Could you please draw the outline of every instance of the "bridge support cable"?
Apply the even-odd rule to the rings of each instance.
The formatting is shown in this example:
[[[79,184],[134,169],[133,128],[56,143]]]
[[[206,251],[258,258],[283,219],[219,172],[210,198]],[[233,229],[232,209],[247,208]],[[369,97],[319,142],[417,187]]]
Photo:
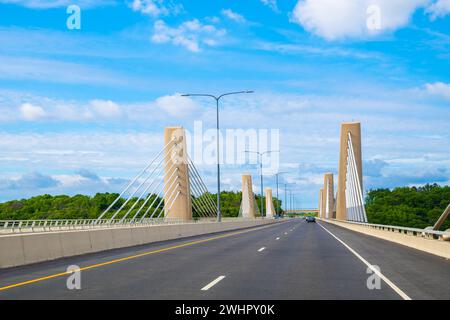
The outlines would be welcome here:
[[[213,218],[217,216],[217,211],[216,206],[212,200],[210,196],[211,195],[207,188],[207,187],[200,175],[192,160],[188,157],[189,178],[190,178],[192,202],[197,205],[197,209],[202,208],[204,213],[207,218]]]
[[[123,209],[128,203],[141,189],[148,181],[153,175],[156,170],[160,167],[162,163],[166,158],[166,156],[162,156],[162,158],[156,167],[151,172],[146,179],[144,179],[134,191],[126,200],[122,205],[113,215],[110,220],[112,221]],[[169,149],[168,153],[172,151],[175,146],[173,146]]]
[[[214,217],[214,214],[215,208],[211,208],[208,203],[205,202],[205,199],[203,199],[205,194],[198,191],[197,187],[191,182],[191,197],[192,201],[195,211],[199,216],[203,216],[205,218],[210,218]]]
[[[191,195],[193,203],[197,204],[197,209],[202,209],[201,211],[203,212],[205,216],[209,218],[214,217],[216,212],[216,208],[211,205],[205,198],[209,196],[209,192],[201,191],[199,186],[197,186],[197,181],[196,183],[195,178],[191,178]]]
[[[167,143],[158,153],[146,167],[133,179],[119,195],[108,207],[105,211],[103,211],[101,215],[97,218],[96,222],[100,221],[116,204],[124,195],[148,170],[154,163],[165,151],[168,147],[169,147],[170,143]]]
[[[193,212],[197,213],[197,218],[210,218],[206,213],[205,215],[204,209],[202,210],[196,202],[194,197],[192,197],[192,200]]]
[[[352,166],[350,158],[350,154],[348,154],[347,162],[347,166],[346,189],[346,196],[348,200],[347,205],[347,215],[349,220],[352,221],[359,221],[359,217],[356,208],[357,205],[356,202],[354,183],[354,178],[352,172]],[[350,152],[350,149],[347,150]]]
[[[125,220],[134,209],[139,203],[144,196],[146,196],[146,200],[144,201],[143,206],[147,203],[149,198],[156,192],[160,185],[159,183],[155,188],[154,186],[157,181],[163,182],[162,181],[161,172],[159,172],[148,186],[143,190],[138,198],[133,204],[131,207],[122,218],[119,223],[123,223]],[[160,162],[152,173],[144,182],[147,183],[147,182],[153,175],[157,168],[160,168],[162,172],[162,168],[161,163],[165,160],[165,157],[163,157]],[[174,167],[173,163],[169,170],[171,171]],[[141,207],[136,214],[138,214],[141,210],[142,206]],[[176,172],[174,169],[172,174]],[[151,191],[149,189],[153,187],[154,187]]]
[[[155,197],[152,203],[150,204],[149,209],[151,208],[158,199],[163,197],[162,193],[164,192],[161,190],[158,192],[152,191],[154,192],[149,193],[145,201],[138,210],[132,218],[131,220],[132,222],[136,220],[139,214],[151,199],[153,195]],[[169,168],[170,176],[169,180],[173,178],[174,175],[178,173],[178,168],[173,165]],[[161,186],[163,184],[164,180],[161,178],[158,183],[154,190],[158,190]]]
[[[166,198],[167,200],[171,199],[173,195],[175,190],[180,186],[180,184],[177,178],[174,178],[172,182],[170,184],[165,191],[164,197],[161,197],[161,198],[157,206],[153,211],[153,212],[150,217],[150,219],[152,219],[157,211],[161,206]],[[140,221],[141,223],[153,207],[151,206],[146,210],[145,214],[141,217]],[[161,210],[160,214],[157,216],[159,217],[164,210]],[[174,189],[175,182],[177,182],[176,186]]]
[[[330,182],[331,181],[327,180],[326,191],[326,200],[325,217],[327,219],[329,219],[331,214],[330,211],[331,200],[330,197],[330,191],[331,189]]]
[[[362,188],[362,184],[356,169],[357,168],[353,145],[351,134],[349,132],[349,144],[351,151],[350,156],[351,154],[351,159],[353,170],[353,174],[355,182],[356,190],[356,196],[358,200],[359,206],[359,210],[361,218],[360,222],[368,222],[364,204],[364,193]]]
[[[216,211],[217,204],[210,198],[211,194],[208,189],[206,185],[200,175],[196,167],[188,155],[188,160],[192,173],[193,178],[198,182],[201,187],[203,191],[207,196],[205,199],[213,209],[214,216],[217,216],[217,209]]]
[[[364,200],[363,192],[361,183],[359,177],[358,170],[354,153],[352,138],[350,131],[348,134],[347,162],[346,189],[347,211],[347,215],[350,220],[360,222],[367,222],[367,216],[365,211]]]
[[[188,167],[192,170],[190,170],[190,179],[191,185],[193,188],[196,193],[197,191],[197,195],[193,194],[197,197],[199,197],[199,199],[206,208],[212,212],[213,216],[216,210],[216,209],[212,202],[212,201],[209,197],[205,197],[203,196],[208,196],[210,193],[199,179],[193,172],[193,170],[191,166]]]
[[[358,221],[358,219],[355,210],[355,201],[353,183],[353,178],[351,172],[350,158],[348,155],[347,160],[347,167],[346,188],[346,198],[347,214],[348,220],[353,221]]]
[[[170,205],[169,204],[168,208],[169,213],[172,208],[175,202],[178,198],[180,196],[181,192],[179,189],[178,192],[175,197],[172,201]],[[163,211],[161,211],[160,215],[157,217],[159,218]]]
[[[193,170],[190,166],[189,168],[190,180],[191,199],[196,213],[206,218],[214,217],[215,208],[203,197],[208,195],[207,191],[205,192],[201,187],[197,181],[195,176],[192,174]]]

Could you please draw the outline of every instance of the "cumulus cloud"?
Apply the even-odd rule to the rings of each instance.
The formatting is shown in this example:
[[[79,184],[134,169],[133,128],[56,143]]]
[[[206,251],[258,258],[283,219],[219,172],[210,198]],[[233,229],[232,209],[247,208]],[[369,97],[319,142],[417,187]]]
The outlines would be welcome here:
[[[365,176],[376,177],[381,177],[383,168],[387,167],[389,165],[386,161],[379,159],[375,159],[371,160],[368,160],[363,162],[364,174]]]
[[[176,95],[171,95],[165,96],[158,98],[155,102],[156,106],[160,108],[166,112],[170,115],[179,118],[187,116],[197,111],[199,106],[191,99],[187,97],[182,97],[178,94],[174,94]]]
[[[36,106],[32,104],[28,103],[23,103],[19,108],[21,116],[24,120],[31,121],[39,120],[45,118],[47,115],[43,108],[39,106]]]
[[[450,100],[450,84],[441,82],[438,82],[434,83],[430,83],[425,85],[425,89],[428,94]]]
[[[159,97],[151,101],[146,101],[130,103],[122,103],[110,100],[94,99],[86,102],[65,100],[58,100],[46,97],[9,93],[0,91],[0,123],[25,121],[30,122],[100,122],[98,123],[106,122],[110,123],[127,121],[129,124],[144,123],[148,123],[148,121],[164,121],[175,117],[179,119],[192,119],[198,115],[199,109],[198,101],[186,97],[182,97],[178,94],[167,95]]]
[[[202,46],[213,46],[217,45],[219,41],[227,32],[223,29],[219,29],[212,25],[208,24],[202,24],[197,18],[192,20],[186,21],[177,27],[171,27],[161,20],[156,21],[154,25],[154,32],[151,39],[154,43],[170,43],[174,45],[181,46],[192,52],[200,52]]]
[[[116,118],[120,116],[121,114],[121,109],[119,105],[110,100],[92,100],[89,104],[93,111],[102,118]]]
[[[78,194],[93,195],[99,192],[120,192],[129,183],[129,179],[118,178],[100,177],[94,172],[84,170],[73,174],[53,175],[36,172],[28,173],[14,177],[6,177],[0,178],[0,201],[6,201],[18,199],[27,198],[44,194],[58,195],[63,194],[72,196]]]
[[[17,178],[3,179],[0,180],[0,190],[9,190],[32,189],[46,189],[56,187],[61,183],[55,179],[50,176],[46,175],[36,172],[25,174]]]
[[[328,40],[333,40],[349,38],[359,38],[366,37],[372,34],[394,31],[407,25],[413,14],[418,8],[425,7],[430,3],[430,0],[356,0],[352,1],[344,0],[299,0],[292,14],[292,20],[300,24],[305,30]],[[380,16],[380,30],[374,30],[368,27],[367,23],[369,18],[373,13],[369,8],[374,6],[379,9]]]
[[[403,186],[418,186],[427,184],[438,183],[444,184],[450,180],[450,172],[446,168],[437,166],[437,167],[421,165],[421,167],[409,168],[405,168],[393,167],[381,175],[377,176],[369,176],[365,174],[365,180],[364,184],[367,189],[384,188],[391,188]]]
[[[232,11],[231,9],[223,9],[221,12],[222,15],[231,20],[238,23],[245,23],[246,21],[246,19],[242,15]]]
[[[100,181],[100,177],[95,173],[87,169],[81,169],[76,172],[76,173],[80,175],[82,177],[86,179],[96,181]]]
[[[437,0],[437,1],[433,3],[428,7],[426,11],[431,15],[431,19],[434,20],[437,18],[447,16],[450,12],[450,0]]]
[[[134,0],[130,5],[133,11],[140,12],[143,14],[148,15],[154,17],[171,15],[175,15],[181,12],[183,8],[181,4],[176,4],[171,1],[165,0]]]

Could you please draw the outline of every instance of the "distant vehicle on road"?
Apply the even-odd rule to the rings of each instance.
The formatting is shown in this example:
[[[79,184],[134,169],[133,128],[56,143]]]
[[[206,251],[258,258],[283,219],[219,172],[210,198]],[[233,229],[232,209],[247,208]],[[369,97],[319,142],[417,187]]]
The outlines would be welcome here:
[[[314,224],[316,221],[315,217],[309,216],[306,218],[307,223],[313,222]]]

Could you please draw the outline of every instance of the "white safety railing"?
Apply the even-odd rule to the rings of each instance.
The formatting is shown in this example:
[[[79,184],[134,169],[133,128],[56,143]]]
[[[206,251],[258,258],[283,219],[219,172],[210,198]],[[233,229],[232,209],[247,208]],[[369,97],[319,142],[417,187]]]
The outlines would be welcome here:
[[[433,238],[437,239],[438,238],[444,238],[450,237],[450,232],[444,231],[438,231],[430,229],[426,229],[414,228],[398,226],[386,225],[366,223],[363,222],[347,221],[332,219],[321,219],[325,221],[329,220],[343,223],[364,226],[369,228],[387,231],[405,234],[415,236]]]
[[[113,228],[134,226],[147,225],[174,224],[184,223],[184,220],[176,219],[153,218],[155,219],[145,219],[139,222],[131,219],[124,220],[118,219],[111,220],[109,219],[103,219],[99,220],[95,219],[71,219],[39,220],[0,220],[0,234],[5,233],[16,233],[39,232],[86,229],[103,228]]]
[[[197,223],[216,223],[217,219],[214,217],[206,217],[188,221],[180,219],[170,218],[149,218],[141,221],[134,219],[128,219],[124,220],[118,219],[113,220],[107,219],[103,219],[99,220],[95,219],[66,219],[44,220],[0,220],[0,234],[23,233],[48,232],[55,231],[65,231],[89,229],[116,228],[161,225],[182,224]],[[225,222],[239,221],[256,220],[237,217],[226,217],[221,220]]]

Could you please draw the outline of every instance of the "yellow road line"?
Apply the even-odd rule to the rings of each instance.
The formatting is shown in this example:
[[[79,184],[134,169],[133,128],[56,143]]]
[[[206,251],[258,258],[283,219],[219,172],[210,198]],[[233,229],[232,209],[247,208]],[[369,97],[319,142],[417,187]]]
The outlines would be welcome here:
[[[101,267],[130,260],[153,254],[160,253],[172,250],[191,246],[211,241],[225,238],[246,233],[253,231],[259,230],[273,226],[278,224],[271,224],[269,225],[255,228],[243,231],[231,233],[219,236],[204,239],[185,243],[178,245],[156,250],[126,257],[113,260],[80,268],[79,271],[84,271]],[[68,275],[73,273],[73,271],[68,272],[63,272],[22,282],[2,287],[0,287],[0,292],[10,289],[27,285]]]

